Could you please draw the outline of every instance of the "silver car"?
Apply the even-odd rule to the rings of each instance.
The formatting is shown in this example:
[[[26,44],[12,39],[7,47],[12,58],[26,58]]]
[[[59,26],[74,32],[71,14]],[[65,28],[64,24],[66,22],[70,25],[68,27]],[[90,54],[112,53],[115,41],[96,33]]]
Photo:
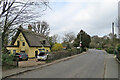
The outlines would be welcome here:
[[[40,52],[37,57],[37,59],[38,61],[43,60],[47,60],[48,56],[45,52]]]

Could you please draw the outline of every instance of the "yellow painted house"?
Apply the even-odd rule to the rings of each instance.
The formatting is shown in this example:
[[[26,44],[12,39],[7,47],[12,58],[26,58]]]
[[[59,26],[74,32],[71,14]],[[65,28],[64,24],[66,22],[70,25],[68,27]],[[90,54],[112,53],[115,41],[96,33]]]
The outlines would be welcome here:
[[[39,50],[44,48],[46,52],[47,51],[50,52],[50,45],[45,37],[46,36],[44,36],[41,34],[33,32],[31,26],[28,26],[28,30],[26,30],[21,27],[19,27],[17,32],[12,41],[10,44],[10,45],[7,46],[7,48],[9,51],[9,52],[13,54],[13,53],[26,52],[24,53],[28,54],[29,58],[35,57],[35,54],[37,54],[41,51]]]

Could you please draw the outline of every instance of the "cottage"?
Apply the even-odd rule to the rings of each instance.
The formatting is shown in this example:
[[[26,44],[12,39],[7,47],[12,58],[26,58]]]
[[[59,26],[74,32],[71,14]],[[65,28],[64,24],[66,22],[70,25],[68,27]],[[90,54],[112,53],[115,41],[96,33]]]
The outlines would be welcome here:
[[[28,28],[28,30],[26,30],[21,27],[19,27],[17,32],[13,39],[12,38],[12,43],[11,41],[10,45],[7,46],[7,48],[9,51],[9,52],[13,54],[14,53],[25,52],[30,58],[35,57],[35,55],[39,53],[41,49],[43,49],[44,47],[45,51],[51,52],[50,51],[50,45],[45,37],[46,36],[41,35],[43,34],[36,33],[32,31],[32,26],[29,25]]]

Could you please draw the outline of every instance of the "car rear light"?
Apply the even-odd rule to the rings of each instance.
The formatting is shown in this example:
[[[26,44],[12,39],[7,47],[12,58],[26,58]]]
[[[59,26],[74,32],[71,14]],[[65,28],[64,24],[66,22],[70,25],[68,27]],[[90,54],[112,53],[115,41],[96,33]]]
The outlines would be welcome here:
[[[21,55],[18,56],[21,57]]]
[[[28,54],[27,55],[28,57]]]

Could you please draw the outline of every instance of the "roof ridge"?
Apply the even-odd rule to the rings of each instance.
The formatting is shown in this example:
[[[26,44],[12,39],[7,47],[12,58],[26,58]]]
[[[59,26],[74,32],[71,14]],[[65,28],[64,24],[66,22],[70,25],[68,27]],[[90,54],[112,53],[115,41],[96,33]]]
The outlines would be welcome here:
[[[36,32],[25,29],[21,28],[19,28],[17,29],[23,32],[28,32],[42,37],[46,37],[44,35],[40,33],[36,33]]]

